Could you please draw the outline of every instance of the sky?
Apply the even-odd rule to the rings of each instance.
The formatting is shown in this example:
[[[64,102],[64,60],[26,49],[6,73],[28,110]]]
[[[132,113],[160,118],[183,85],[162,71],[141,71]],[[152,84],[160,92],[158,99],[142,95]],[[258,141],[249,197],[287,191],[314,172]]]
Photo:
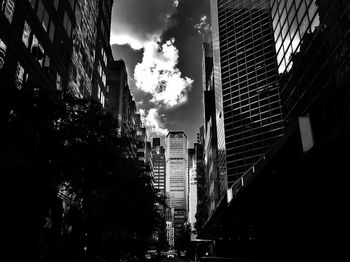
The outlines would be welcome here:
[[[181,130],[186,133],[191,148],[196,140],[196,135],[203,121],[202,56],[202,47],[203,37],[210,30],[209,13],[209,0],[116,0],[113,5],[111,35],[111,42],[114,59],[123,59],[127,66],[130,88],[150,137],[157,137],[166,135],[168,131]]]

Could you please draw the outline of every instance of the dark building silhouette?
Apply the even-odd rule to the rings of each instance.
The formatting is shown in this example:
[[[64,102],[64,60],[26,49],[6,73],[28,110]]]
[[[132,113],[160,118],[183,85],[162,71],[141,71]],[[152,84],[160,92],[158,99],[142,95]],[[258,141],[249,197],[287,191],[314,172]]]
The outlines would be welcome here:
[[[160,138],[153,138],[152,141],[152,159],[153,167],[154,183],[153,181],[154,188],[158,191],[159,195],[165,197],[166,187],[166,170],[165,155],[165,151],[164,147],[160,145]]]
[[[109,35],[111,23],[112,0],[88,1],[50,1],[36,0],[26,1],[4,0],[1,3],[0,22],[1,26],[0,33],[0,79],[4,84],[13,85],[20,89],[26,82],[31,81],[41,88],[49,90],[62,90],[73,93],[76,97],[93,98],[100,101],[104,107],[107,88],[107,77],[106,77],[108,61],[112,59],[112,54],[109,42]]]
[[[107,94],[106,109],[112,113],[113,117],[117,120],[120,134],[125,136],[132,137],[135,135],[134,132],[138,126],[141,126],[141,122],[140,117],[137,112],[137,109],[135,101],[130,91],[128,81],[128,77],[124,60],[118,60],[116,61],[110,61],[108,69],[108,85],[109,89]]]

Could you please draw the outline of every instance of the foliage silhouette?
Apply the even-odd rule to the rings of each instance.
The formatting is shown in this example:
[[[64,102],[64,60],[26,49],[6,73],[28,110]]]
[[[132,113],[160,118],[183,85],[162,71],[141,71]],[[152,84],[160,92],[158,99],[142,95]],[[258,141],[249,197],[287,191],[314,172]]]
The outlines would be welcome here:
[[[161,201],[152,187],[152,178],[145,174],[143,167],[136,159],[126,157],[126,152],[132,150],[132,145],[137,143],[134,139],[118,136],[117,121],[95,101],[78,99],[73,96],[56,91],[44,92],[27,83],[21,90],[11,87],[2,87],[1,104],[1,128],[4,135],[0,145],[3,157],[0,161],[0,170],[7,188],[2,193],[7,200],[9,196],[16,194],[16,199],[11,197],[5,206],[6,213],[5,221],[13,226],[2,236],[7,239],[8,248],[24,250],[23,256],[16,251],[17,258],[32,258],[38,261],[57,261],[63,256],[67,261],[77,259],[85,255],[94,256],[112,253],[107,247],[120,240],[145,240],[151,237],[153,232],[159,229],[161,220],[156,203]],[[63,206],[57,195],[64,184],[70,193],[71,203]]]

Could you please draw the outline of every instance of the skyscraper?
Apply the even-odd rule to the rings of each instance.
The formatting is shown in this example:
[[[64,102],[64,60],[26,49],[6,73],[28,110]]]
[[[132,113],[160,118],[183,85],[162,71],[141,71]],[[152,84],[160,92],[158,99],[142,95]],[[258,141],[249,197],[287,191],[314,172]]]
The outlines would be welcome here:
[[[164,147],[160,145],[160,138],[153,138],[152,147],[152,160],[153,166],[154,182],[153,184],[159,195],[164,196],[165,196],[166,187],[165,186],[166,171],[165,158],[165,151]]]
[[[227,185],[221,170],[219,175],[220,193],[229,187],[263,155],[283,133],[275,48],[273,35],[271,14],[268,0],[252,0],[244,1],[222,0],[211,0],[212,35],[213,49],[213,63],[218,151],[218,164],[222,167],[224,160],[222,155],[226,154],[227,170]]]
[[[174,209],[174,226],[175,248],[179,243],[179,241],[184,231],[184,226],[187,219],[187,185],[186,183],[188,170],[187,169],[187,152],[187,138],[186,134],[182,131],[172,131],[167,134],[166,139],[166,192],[170,194],[170,197],[173,197]]]

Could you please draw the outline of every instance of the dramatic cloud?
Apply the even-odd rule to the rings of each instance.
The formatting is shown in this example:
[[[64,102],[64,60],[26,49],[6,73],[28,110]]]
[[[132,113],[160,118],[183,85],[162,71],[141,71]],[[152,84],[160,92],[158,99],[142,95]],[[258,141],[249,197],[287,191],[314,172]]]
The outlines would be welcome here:
[[[162,122],[159,112],[156,108],[152,108],[147,112],[147,114],[145,110],[141,109],[139,111],[143,122],[146,127],[147,131],[147,135],[148,137],[159,136],[163,136],[167,135],[168,131],[165,127],[164,129],[164,125]]]
[[[127,0],[119,1],[121,0],[114,2],[111,35],[111,44],[117,44],[121,45],[128,44],[135,49],[141,49],[145,43],[159,39],[162,33],[171,26],[169,25],[171,15],[175,12],[178,4],[177,0]]]
[[[201,49],[200,45],[195,42],[198,37],[194,25],[206,11],[203,6],[208,4],[208,0],[119,0],[114,2],[112,23],[111,42],[114,46],[115,57],[124,58],[127,63],[131,60],[128,71],[135,81],[131,81],[132,90],[138,103],[144,114],[145,125],[151,132],[166,133],[164,126],[170,128],[167,116],[174,112],[176,119],[180,114],[175,113],[188,106],[189,97],[195,90],[194,86],[199,84],[201,77],[200,72],[196,78],[193,72],[197,64],[197,54]],[[137,61],[124,55],[136,50],[140,56]],[[191,61],[188,66],[182,62]],[[196,102],[200,95],[196,94]],[[190,125],[198,125],[192,121]],[[166,116],[158,113],[163,112]],[[192,109],[197,108],[192,105]]]
[[[134,77],[136,81],[136,86],[145,92],[153,95],[152,103],[173,107],[186,101],[186,96],[193,83],[193,80],[187,77],[183,78],[180,71],[177,67],[178,59],[179,57],[177,48],[174,45],[174,38],[161,45],[159,43],[151,42],[147,43],[144,48],[144,55],[141,63],[137,64],[135,68],[135,73]]]
[[[206,15],[205,15],[200,18],[200,22],[193,27],[198,31],[196,32],[203,34],[201,33],[209,32],[211,28],[208,22],[208,20]]]

